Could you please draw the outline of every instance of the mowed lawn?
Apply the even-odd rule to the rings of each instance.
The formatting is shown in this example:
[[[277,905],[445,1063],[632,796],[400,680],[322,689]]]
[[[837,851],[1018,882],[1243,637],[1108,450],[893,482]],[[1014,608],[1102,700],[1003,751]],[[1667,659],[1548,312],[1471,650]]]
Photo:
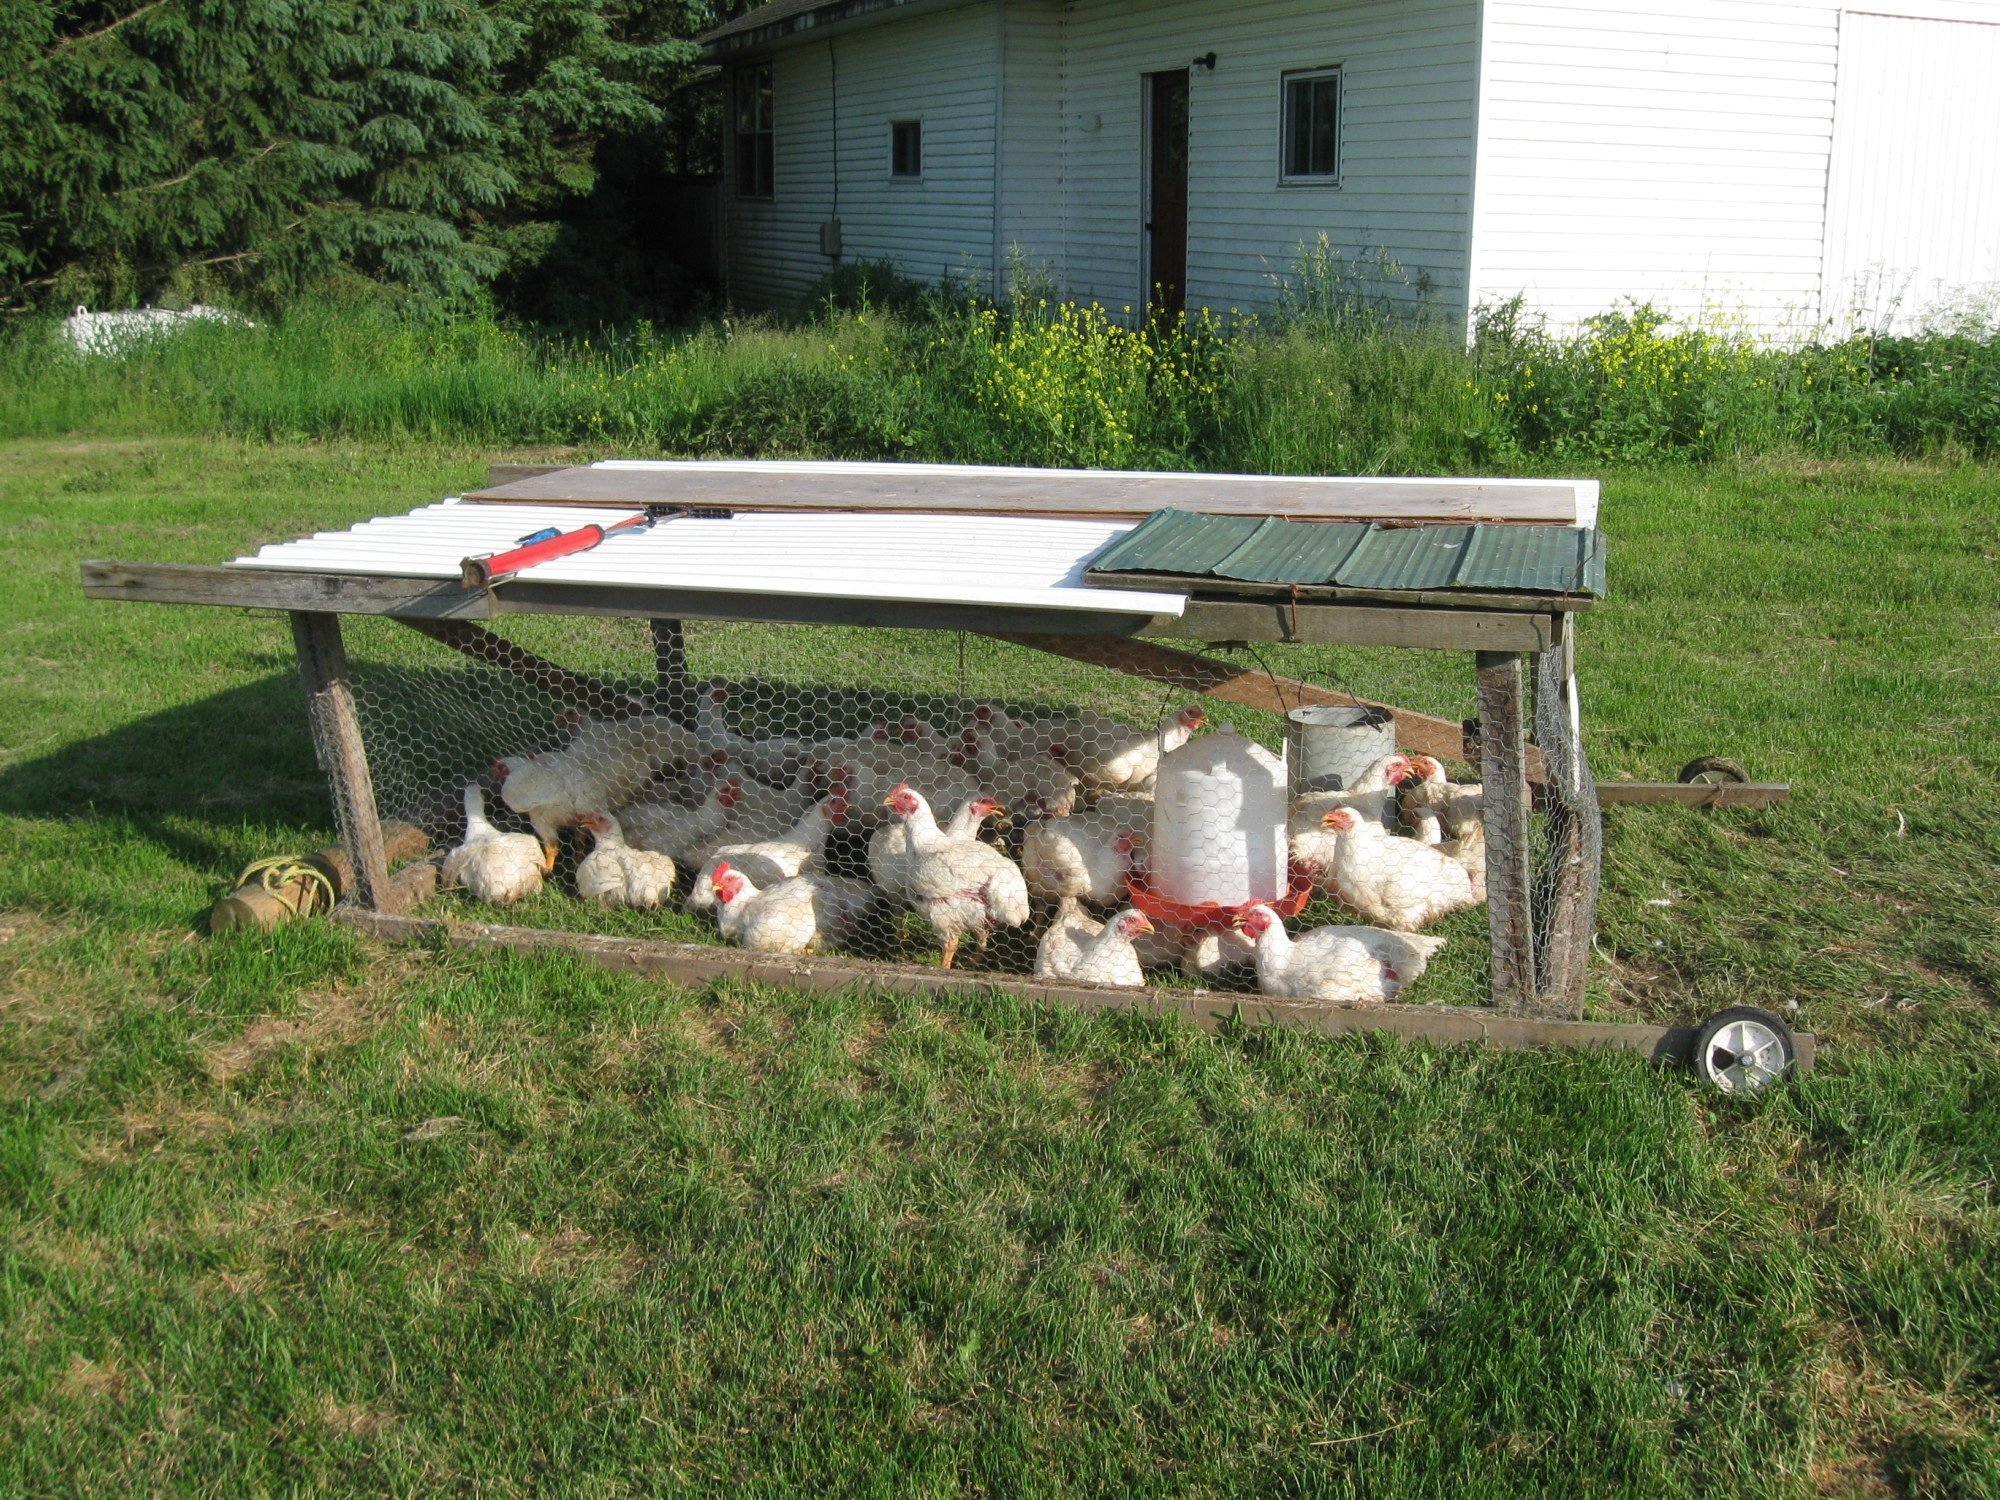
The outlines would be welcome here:
[[[167,439],[0,443],[0,1071],[0,1494],[453,1493],[1995,1495],[2000,1476],[2000,470],[1852,463],[1606,474],[1613,596],[1584,624],[1584,715],[1599,776],[1669,777],[1695,754],[1727,752],[1795,794],[1774,811],[1611,813],[1592,1012],[1681,1022],[1744,1001],[1784,1009],[1823,1038],[1818,1072],[1748,1106],[1627,1056],[1527,1054],[1103,1019],[1011,1003],[667,988],[569,964],[377,948],[323,923],[219,942],[201,935],[200,913],[244,861],[330,839],[282,617],[83,602],[75,564],[87,556],[203,561],[465,488],[485,455]],[[1463,684],[1435,661],[1353,652],[1339,666],[1360,690],[1455,714]]]

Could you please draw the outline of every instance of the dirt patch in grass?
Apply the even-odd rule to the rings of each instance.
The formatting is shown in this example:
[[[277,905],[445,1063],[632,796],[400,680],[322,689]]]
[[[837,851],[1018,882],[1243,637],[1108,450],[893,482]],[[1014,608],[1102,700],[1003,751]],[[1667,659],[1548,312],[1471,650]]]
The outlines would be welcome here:
[[[122,1405],[130,1396],[132,1379],[121,1367],[115,1356],[100,1362],[90,1360],[78,1354],[73,1355],[61,1379],[61,1390],[70,1400],[88,1405],[109,1402]]]
[[[326,1428],[335,1435],[365,1440],[377,1436],[396,1420],[396,1413],[384,1404],[375,1403],[343,1402],[329,1395],[323,1395],[318,1402],[317,1415]]]
[[[331,990],[303,996],[297,1015],[288,1018],[264,1017],[252,1022],[238,1037],[208,1051],[202,1064],[211,1080],[224,1086],[255,1070],[276,1053],[297,1043],[312,1048],[355,1043],[373,1031],[380,1019],[367,993],[345,984]]]

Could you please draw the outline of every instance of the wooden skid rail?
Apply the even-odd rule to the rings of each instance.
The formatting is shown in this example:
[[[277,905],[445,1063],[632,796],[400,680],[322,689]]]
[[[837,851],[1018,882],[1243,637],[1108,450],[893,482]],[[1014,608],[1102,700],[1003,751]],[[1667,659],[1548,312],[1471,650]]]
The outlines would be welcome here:
[[[990,977],[833,957],[787,958],[703,945],[387,915],[342,905],[335,919],[373,938],[475,951],[568,954],[616,971],[640,974],[686,986],[706,986],[726,979],[824,994],[868,988],[906,993],[968,996],[1011,995],[1033,1002],[1065,1004],[1087,1012],[1134,1010],[1153,1015],[1178,1014],[1206,1031],[1218,1031],[1232,1022],[1296,1026],[1327,1034],[1379,1031],[1443,1043],[1485,1043],[1505,1048],[1596,1047],[1636,1051],[1663,1062],[1687,1062],[1697,1028],[1543,1019],[1464,1007],[1396,1005],[1358,1007],[1280,1002],[1258,995],[1164,989],[1117,989],[1049,983],[1028,978]],[[1807,1072],[1813,1063],[1815,1037],[1801,1032],[1797,1037],[1798,1072]]]

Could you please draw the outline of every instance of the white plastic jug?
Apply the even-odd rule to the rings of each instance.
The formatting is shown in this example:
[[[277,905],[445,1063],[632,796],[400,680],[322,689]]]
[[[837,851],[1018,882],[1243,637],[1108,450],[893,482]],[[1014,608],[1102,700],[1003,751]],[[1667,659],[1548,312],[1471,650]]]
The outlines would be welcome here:
[[[1148,878],[1155,892],[1170,901],[1190,905],[1213,903],[1230,906],[1277,899],[1288,890],[1287,819],[1287,771],[1284,759],[1235,733],[1219,732],[1195,737],[1182,748],[1164,754],[1159,760]]]

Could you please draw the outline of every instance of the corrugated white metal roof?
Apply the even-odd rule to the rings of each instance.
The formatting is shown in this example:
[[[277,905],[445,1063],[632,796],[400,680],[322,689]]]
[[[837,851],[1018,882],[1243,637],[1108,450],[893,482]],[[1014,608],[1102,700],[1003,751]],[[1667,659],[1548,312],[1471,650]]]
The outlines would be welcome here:
[[[672,517],[641,533],[535,567],[522,578],[573,584],[742,592],[748,594],[1071,610],[1146,616],[1183,614],[1186,595],[1091,588],[1082,583],[1084,562],[1104,543],[1131,530],[1131,523],[964,515],[744,512],[729,519]],[[358,575],[457,580],[463,557],[508,549],[522,537],[547,527],[567,530],[630,519],[630,508],[473,504],[450,500],[403,515],[377,518],[342,530],[269,546],[235,561],[236,566]]]

